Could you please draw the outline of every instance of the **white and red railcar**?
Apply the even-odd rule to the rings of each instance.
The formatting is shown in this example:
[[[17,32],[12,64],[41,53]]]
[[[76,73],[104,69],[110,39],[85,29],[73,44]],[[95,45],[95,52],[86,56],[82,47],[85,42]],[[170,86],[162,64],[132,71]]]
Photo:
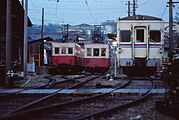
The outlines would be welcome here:
[[[83,53],[83,48],[82,50],[81,46],[74,42],[61,42],[53,41],[52,43],[51,41],[52,47],[52,61],[53,69],[54,67],[57,71],[55,72],[60,73],[68,74],[71,73],[77,73],[82,71],[81,63],[82,63],[81,57]]]
[[[89,43],[85,43],[84,46],[84,52],[85,50],[84,54],[83,63],[83,67],[86,72],[95,73],[102,73],[107,72],[110,66],[110,53],[109,55],[110,50],[108,49],[110,49],[108,44],[101,42],[93,42]]]

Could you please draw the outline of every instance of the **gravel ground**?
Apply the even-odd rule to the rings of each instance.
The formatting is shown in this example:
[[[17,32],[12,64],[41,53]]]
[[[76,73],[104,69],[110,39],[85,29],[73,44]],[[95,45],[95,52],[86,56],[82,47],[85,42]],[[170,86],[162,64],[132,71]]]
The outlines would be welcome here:
[[[170,116],[165,115],[158,112],[155,107],[155,103],[156,101],[164,99],[164,98],[163,94],[156,94],[154,95],[145,102],[141,103],[140,104],[133,107],[129,108],[126,110],[122,110],[114,114],[110,117],[105,118],[101,118],[101,120],[175,120],[175,118],[173,118]]]
[[[28,76],[28,80],[23,84],[20,86],[26,88],[35,87],[45,85],[49,82],[48,78],[47,80],[44,75],[30,75],[32,76]]]

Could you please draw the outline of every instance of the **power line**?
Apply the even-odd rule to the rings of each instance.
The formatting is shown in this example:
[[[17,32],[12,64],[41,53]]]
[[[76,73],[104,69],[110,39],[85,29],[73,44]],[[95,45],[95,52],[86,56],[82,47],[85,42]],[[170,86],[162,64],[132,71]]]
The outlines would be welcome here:
[[[139,5],[140,6],[142,6],[150,2],[152,0],[149,0]]]
[[[126,2],[126,0],[105,0],[107,1],[101,0],[90,0],[90,2]],[[63,2],[71,2],[69,3],[74,2],[82,2],[78,0],[64,0]],[[58,0],[54,0],[53,1],[57,2],[61,2],[63,1]],[[47,0],[50,1],[52,0]]]
[[[56,16],[57,14],[58,8],[58,4],[59,0],[58,0],[56,4],[56,9],[55,7],[56,11]]]
[[[85,10],[87,9],[77,8],[66,8],[68,7],[64,8],[60,8],[48,7],[44,7],[47,9],[61,9],[65,10],[63,9],[70,10],[77,10],[82,11],[80,10]],[[109,8],[105,7],[107,8],[94,8],[96,9],[93,8],[89,10],[116,10],[122,8],[120,7],[116,8],[112,7],[114,8]],[[40,5],[39,7],[41,7]]]
[[[39,12],[37,8],[33,2],[34,1],[30,0],[31,4],[32,4],[36,11],[37,12]]]
[[[97,24],[97,23],[94,18],[89,7],[88,2],[87,0],[86,1],[84,0],[85,3],[91,16],[95,24]]]
[[[175,12],[175,16],[174,20],[175,22],[179,22],[179,16],[178,18],[179,13],[177,8],[176,7],[174,8]]]
[[[167,5],[164,11],[161,16],[162,19],[167,9]]]

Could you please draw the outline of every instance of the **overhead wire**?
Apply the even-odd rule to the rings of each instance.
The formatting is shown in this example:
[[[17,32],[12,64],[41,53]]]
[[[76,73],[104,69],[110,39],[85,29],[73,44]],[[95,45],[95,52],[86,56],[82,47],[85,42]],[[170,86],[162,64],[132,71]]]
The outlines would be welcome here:
[[[106,1],[102,0],[90,0],[90,2],[126,2],[128,0],[104,0]],[[63,0],[64,3],[65,2],[80,2],[82,1],[76,0]],[[54,0],[52,1],[58,2],[62,2],[62,1],[58,0]],[[50,1],[52,0],[47,0]]]
[[[167,6],[166,6],[161,16],[162,19],[167,9]]]
[[[179,7],[176,7],[174,8],[175,12],[175,19],[174,17],[175,22],[179,22],[179,16],[178,18],[179,12],[177,8]]]
[[[58,4],[59,0],[57,0],[56,5],[55,17],[60,21],[63,22],[57,15],[58,11]]]
[[[58,6],[58,4],[56,2],[56,6],[55,10],[56,8],[55,14],[52,14],[49,10],[47,14],[46,12],[45,15],[52,15],[56,17],[59,23],[60,22],[61,24],[62,21],[57,15],[58,8],[57,10]],[[35,8],[36,12],[32,12],[30,13],[37,14],[41,13],[42,12],[38,10],[37,7],[33,2],[34,1],[30,0],[33,7]],[[40,5],[38,8],[41,8]],[[39,21],[41,20],[37,20],[35,21]],[[47,20],[48,19],[44,20],[47,21]],[[31,10],[33,9],[28,9]]]
[[[56,9],[55,7],[56,11],[55,10],[56,14],[55,12],[56,16],[57,14],[58,9],[57,11],[58,8],[58,2],[60,1],[57,1],[56,4]]]
[[[45,15],[50,15],[55,16],[55,17],[60,23],[64,23],[64,20],[61,20],[61,17],[58,16],[58,10],[60,9],[75,10],[79,10],[81,11],[88,10],[90,15],[92,18],[94,23],[97,24],[97,20],[96,22],[94,15],[98,15],[98,16],[103,14],[112,13],[116,13],[120,11],[115,11],[121,9],[120,7],[118,8],[99,8],[93,9],[93,8],[91,9],[89,5],[89,2],[86,0],[84,0],[85,3],[87,8],[89,9],[72,8],[58,8],[58,3],[61,2],[81,2],[77,0],[76,1],[74,0],[67,0],[69,1],[65,0],[66,1],[58,0],[50,0],[48,1],[52,1],[56,2],[56,7],[45,7],[45,9],[55,9],[55,13],[54,14],[47,10],[48,12],[45,13]],[[33,12],[30,13],[33,14],[37,14],[42,12],[38,9],[42,7],[41,6],[37,7],[37,5],[35,5],[32,1],[32,0],[31,1],[31,3],[33,7],[36,11],[34,11],[31,9]],[[97,1],[99,0],[90,0],[90,2],[119,2],[123,3],[121,2],[126,2],[126,0],[109,0],[105,1],[101,0]],[[75,13],[71,14],[73,13],[66,14],[65,12],[65,15],[87,15],[85,14]],[[94,14],[91,10],[102,11],[103,11],[104,12],[99,12]],[[105,12],[102,10],[107,10],[109,11]]]
[[[149,0],[139,5],[140,6],[142,6],[149,3],[151,0]]]
[[[34,8],[35,8],[36,12],[39,12],[37,8],[33,2],[34,1],[30,0],[31,3]]]
[[[88,2],[87,0],[84,0],[85,3],[91,16],[95,24],[97,24],[96,20],[94,18],[89,7]]]
[[[49,9],[55,9],[55,14],[48,13],[51,11],[47,11],[49,12],[45,14],[48,15],[52,15],[56,17],[57,20],[58,18],[59,22],[63,22],[64,24],[64,21],[60,19],[64,19],[62,17],[58,17],[61,15],[58,16],[58,10],[62,9],[62,10],[66,9],[67,10],[78,10],[83,11],[88,10],[89,13],[94,23],[96,24],[97,22],[95,18],[95,15],[99,15],[97,16],[111,12],[112,13],[116,13],[119,11],[115,11],[121,9],[121,11],[122,11],[121,7],[117,8],[90,8],[91,2],[97,2],[95,3],[99,2],[99,4],[106,2],[126,2],[129,0],[104,0],[106,1],[102,0],[93,0],[87,1],[89,0],[82,0],[84,1],[87,8],[88,9],[82,8],[66,8],[68,7],[64,8],[58,7],[58,4],[62,2],[82,2],[79,0],[49,0],[51,1],[55,1],[56,3],[56,7],[53,7],[53,8],[49,6],[44,8]],[[79,13],[65,13],[65,15],[79,15],[83,16],[87,14],[82,13],[84,14],[82,14],[78,12]],[[138,5],[141,6],[142,6],[147,4],[152,0],[148,0],[144,1],[145,2]],[[167,9],[166,7],[165,9],[161,16],[163,17],[164,16]],[[37,8],[33,3],[33,5],[37,12]],[[103,11],[102,13],[102,10],[109,10],[106,12]],[[95,11],[95,13],[93,12],[91,11]],[[62,7],[64,7],[63,5]],[[101,9],[101,13],[100,11]],[[96,12],[97,11],[99,12]]]
[[[50,7],[44,7],[47,9],[58,9],[56,10],[61,9],[65,10],[63,9],[70,10],[81,10],[79,11],[83,10],[87,10],[86,9],[82,8],[69,8],[65,7],[67,8],[62,7],[64,8],[60,8],[56,7],[58,8]],[[92,8],[89,10],[115,10],[120,9],[120,7],[116,8],[112,7],[114,8],[110,7],[112,8],[94,8],[96,9]],[[40,6],[39,5],[39,7],[40,7]]]

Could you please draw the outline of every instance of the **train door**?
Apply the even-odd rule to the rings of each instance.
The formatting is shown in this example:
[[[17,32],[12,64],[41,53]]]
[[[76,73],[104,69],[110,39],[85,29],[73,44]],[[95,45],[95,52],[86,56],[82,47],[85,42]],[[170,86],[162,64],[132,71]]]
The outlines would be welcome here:
[[[139,58],[147,59],[148,53],[148,40],[147,27],[136,27],[134,28],[134,32],[133,47],[133,56],[134,60],[136,57],[136,59]]]

